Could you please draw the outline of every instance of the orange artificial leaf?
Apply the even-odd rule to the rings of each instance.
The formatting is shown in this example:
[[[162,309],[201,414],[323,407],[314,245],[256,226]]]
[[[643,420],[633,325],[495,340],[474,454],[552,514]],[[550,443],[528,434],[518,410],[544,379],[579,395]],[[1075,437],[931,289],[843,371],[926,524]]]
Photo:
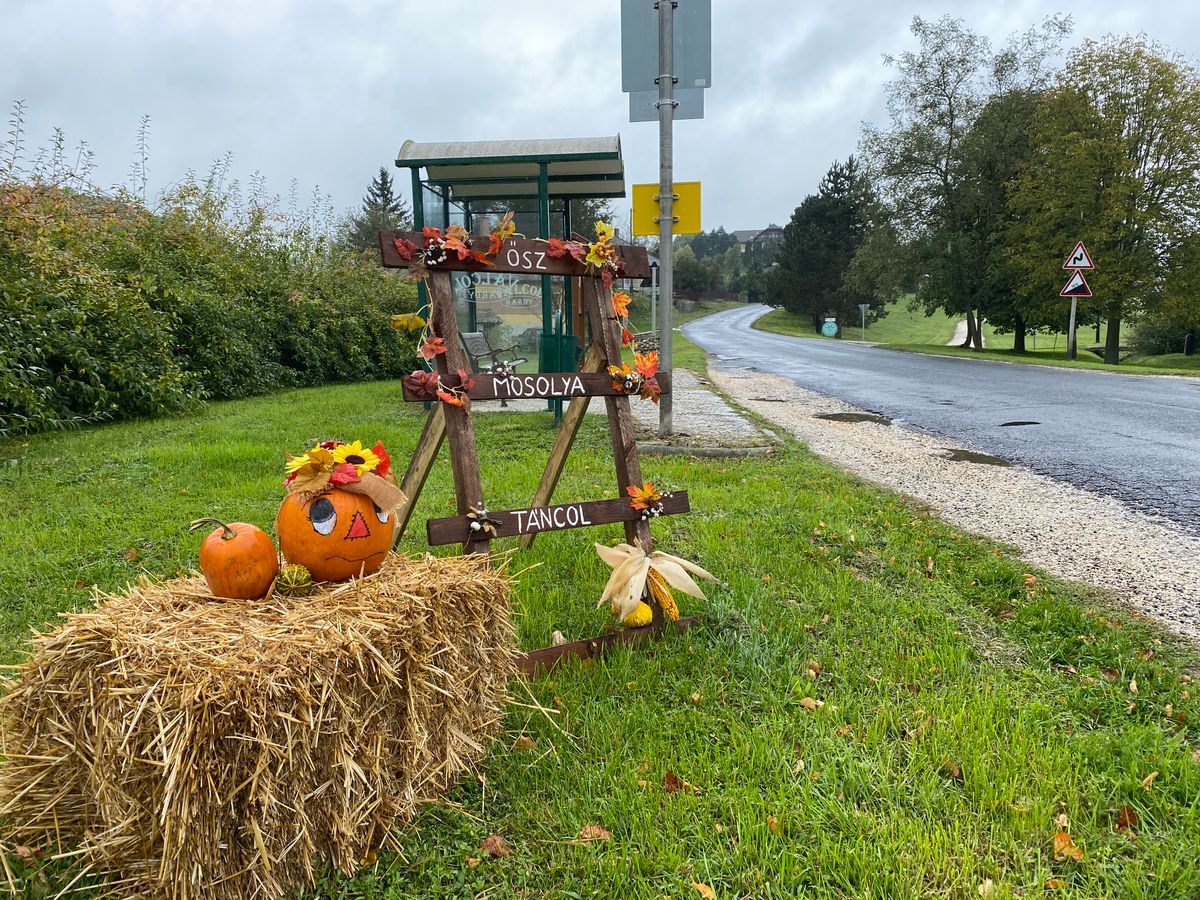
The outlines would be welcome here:
[[[469,240],[469,233],[463,225],[459,224],[449,225],[445,232],[448,239],[453,239],[465,242]]]
[[[606,841],[610,840],[612,836],[611,832],[601,826],[593,824],[583,826],[577,839],[581,842]]]
[[[639,392],[639,396],[643,399],[647,399],[657,404],[662,394],[661,386],[655,377],[645,378]]]
[[[447,253],[454,252],[460,261],[467,258],[470,254],[470,250],[466,243],[461,239],[457,237],[447,236],[443,242],[443,246]]]
[[[633,343],[636,339],[633,333],[626,328],[622,326],[621,335],[622,344],[627,346]]]
[[[451,406],[458,407],[465,407],[468,398],[463,394],[453,393],[446,391],[438,391],[436,395],[439,400]]]
[[[661,493],[656,490],[653,482],[646,482],[643,486],[629,485],[626,489],[627,494],[631,497],[630,506],[636,510],[646,510],[662,499]]]
[[[484,252],[474,250],[470,250],[468,255],[471,260],[487,267],[494,267],[495,263],[488,259]]]
[[[427,337],[420,349],[421,354],[427,361],[438,355],[445,353],[447,349],[442,337],[433,335]]]
[[[612,306],[615,315],[621,318],[628,318],[628,308],[631,301],[631,296],[624,292],[617,292],[612,295]]]
[[[510,855],[512,851],[506,841],[498,835],[493,834],[484,839],[479,848],[487,853],[492,858],[497,858]]]
[[[1083,849],[1075,845],[1069,832],[1061,829],[1056,832],[1053,847],[1054,858],[1059,861],[1070,859],[1076,861],[1082,860],[1085,855]]]
[[[405,313],[391,316],[391,324],[396,329],[412,331],[418,330],[427,324],[426,320],[421,316],[415,313]]]
[[[659,363],[659,356],[656,350],[646,354],[634,353],[634,364],[635,370],[645,378],[652,378],[657,374]]]
[[[713,889],[708,885],[704,883],[692,882],[693,887],[704,900],[715,900],[716,895]]]
[[[463,369],[460,368],[456,370],[460,381],[460,388],[465,391],[471,389],[476,386],[476,381],[470,373]]]
[[[493,257],[498,255],[503,243],[503,237],[494,230],[490,235],[488,248],[486,252],[486,256]]]
[[[433,227],[426,226],[422,228],[422,233],[427,242],[431,240],[440,240],[444,237],[440,229]]]

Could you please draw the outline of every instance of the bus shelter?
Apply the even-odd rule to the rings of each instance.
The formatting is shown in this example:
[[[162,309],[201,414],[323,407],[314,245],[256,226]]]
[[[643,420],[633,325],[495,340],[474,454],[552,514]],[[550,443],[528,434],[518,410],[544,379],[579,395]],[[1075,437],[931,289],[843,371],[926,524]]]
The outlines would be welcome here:
[[[462,225],[472,234],[486,235],[497,218],[512,209],[518,232],[532,238],[569,238],[575,229],[590,237],[594,222],[572,222],[572,201],[626,197],[619,135],[611,137],[428,143],[405,141],[397,155],[395,166],[411,170],[414,228]],[[462,331],[484,331],[494,348],[514,346],[536,360],[539,372],[575,371],[581,343],[579,310],[572,279],[550,275],[501,275],[484,272],[460,272],[454,282],[456,314]],[[423,283],[419,288],[422,307],[426,302]]]

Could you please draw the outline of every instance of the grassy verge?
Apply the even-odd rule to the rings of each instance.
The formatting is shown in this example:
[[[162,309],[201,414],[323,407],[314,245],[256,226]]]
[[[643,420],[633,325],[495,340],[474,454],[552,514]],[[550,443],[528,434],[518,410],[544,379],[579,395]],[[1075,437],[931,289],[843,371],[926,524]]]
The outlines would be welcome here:
[[[1013,352],[1013,335],[996,333],[986,322],[984,328],[985,351],[977,352],[946,344],[953,336],[956,320],[940,312],[930,317],[897,304],[883,320],[867,326],[866,340],[894,349],[940,355],[990,359],[1060,367],[1112,371],[1137,374],[1200,375],[1200,355],[1186,357],[1181,354],[1154,356],[1130,356],[1118,365],[1108,365],[1084,348],[1095,343],[1093,330],[1090,326],[1077,329],[1078,358],[1072,362],[1065,359],[1066,337],[1061,334],[1041,334],[1027,339],[1029,349],[1024,354]],[[778,308],[756,320],[753,327],[761,330],[793,336],[828,340],[815,331],[807,319]],[[846,333],[850,339],[857,339],[860,333],[857,328],[848,328]]]
[[[430,808],[401,833],[403,854],[388,854],[351,880],[329,875],[311,896],[328,898],[473,897],[699,898],[699,883],[725,898],[972,897],[990,879],[995,897],[1040,896],[1170,898],[1200,895],[1200,699],[1186,669],[1196,656],[1078,587],[1038,578],[1003,548],[955,530],[900,497],[865,485],[792,444],[768,458],[738,461],[653,458],[644,469],[658,485],[689,489],[695,513],[654,523],[662,548],[704,564],[723,580],[704,601],[682,598],[683,612],[705,616],[705,625],[646,649],[617,652],[597,665],[572,665],[529,686],[553,717],[515,704],[483,772],[454,789],[452,806]],[[88,602],[88,585],[117,589],[138,575],[169,576],[193,566],[199,537],[186,535],[186,522],[206,514],[270,525],[279,500],[281,451],[332,435],[385,441],[401,465],[415,443],[423,413],[401,402],[394,383],[323,388],[212,406],[194,418],[140,422],[0,444],[0,648],[7,661],[21,657],[29,628]],[[594,604],[608,574],[591,544],[620,538],[611,526],[547,535],[517,557],[516,617],[523,648],[547,645],[555,628],[572,638],[602,633],[610,618]],[[548,414],[486,416],[477,428],[487,500],[494,510],[527,503],[553,437]],[[617,495],[603,419],[587,417],[557,496],[588,499]],[[425,552],[419,520],[452,509],[449,467],[443,458],[428,482],[403,553]],[[1080,859],[1055,857],[1056,822],[1066,820]],[[505,838],[513,854],[490,861],[477,847],[493,832]],[[581,828],[595,823],[612,839],[577,843]],[[45,883],[31,875],[22,890],[39,897]],[[71,876],[52,869],[50,883],[64,886]]]

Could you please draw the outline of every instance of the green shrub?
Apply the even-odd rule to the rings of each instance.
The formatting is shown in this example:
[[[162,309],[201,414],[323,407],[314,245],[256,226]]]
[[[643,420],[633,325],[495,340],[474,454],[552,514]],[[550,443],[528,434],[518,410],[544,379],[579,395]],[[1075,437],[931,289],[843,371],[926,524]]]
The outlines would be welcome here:
[[[416,310],[416,290],[404,277],[382,269],[374,257],[335,250],[309,227],[292,221],[252,198],[248,203],[212,178],[202,184],[189,177],[152,211],[131,195],[103,196],[40,183],[0,186],[0,435],[122,418],[176,413],[204,399],[236,398],[294,386],[399,377],[416,366],[414,339],[390,327],[391,314]]]
[[[1187,328],[1172,322],[1161,316],[1149,315],[1136,325],[1132,338],[1132,344],[1137,354],[1145,356],[1182,352]]]

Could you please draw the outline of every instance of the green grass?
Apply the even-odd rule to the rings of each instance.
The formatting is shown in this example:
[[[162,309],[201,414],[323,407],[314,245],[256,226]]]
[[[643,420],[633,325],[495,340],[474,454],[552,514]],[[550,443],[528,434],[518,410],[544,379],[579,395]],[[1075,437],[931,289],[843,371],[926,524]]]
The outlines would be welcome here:
[[[1027,591],[1025,565],[1003,548],[956,530],[900,497],[865,485],[788,443],[769,458],[734,461],[648,457],[643,471],[660,486],[689,489],[694,513],[654,523],[661,548],[707,565],[722,581],[703,601],[682,597],[683,612],[704,616],[703,625],[648,648],[618,651],[595,665],[572,664],[530,685],[552,717],[515,704],[479,778],[464,779],[445,806],[430,807],[399,835],[404,848],[351,879],[327,875],[311,896],[326,898],[698,897],[695,881],[728,898],[969,898],[990,878],[999,897],[1180,898],[1200,896],[1200,689],[1184,671],[1197,657],[1086,590],[1043,577]],[[376,383],[307,390],[212,406],[193,418],[139,422],[0,444],[0,652],[9,661],[22,657],[28,628],[87,604],[90,584],[114,591],[139,575],[170,576],[192,568],[200,538],[186,533],[189,520],[208,514],[270,526],[280,496],[281,453],[330,435],[385,441],[401,466],[413,448],[424,414],[400,401],[396,384]],[[572,639],[604,632],[610,617],[594,604],[608,574],[591,542],[619,540],[616,526],[545,535],[514,558],[516,615],[522,648],[546,646],[556,628]],[[527,503],[553,438],[548,413],[481,416],[477,428],[487,500],[494,510]],[[594,500],[617,494],[603,419],[588,416],[556,496]],[[423,553],[421,519],[453,509],[449,467],[444,456],[427,484],[402,552]],[[1060,814],[1086,855],[1078,862],[1055,860],[1052,843]],[[484,837],[503,835],[513,855],[470,866]],[[588,823],[611,830],[611,842],[571,843]],[[22,868],[24,897],[46,896],[42,876]],[[662,785],[668,770],[696,788],[669,794]],[[1139,818],[1132,832],[1117,829],[1118,813],[1127,804]],[[45,872],[57,891],[72,875],[56,863]],[[512,747],[520,734],[537,742],[531,751]],[[1049,878],[1063,881],[1062,892],[1044,893]]]
[[[955,330],[956,320],[940,312],[928,317],[901,304],[892,306],[886,317],[867,326],[866,340],[891,348],[915,352],[971,358],[983,358],[1068,368],[1103,370],[1137,374],[1200,375],[1200,355],[1186,357],[1181,354],[1154,356],[1129,356],[1118,365],[1109,365],[1085,348],[1096,344],[1094,327],[1081,325],[1076,332],[1078,352],[1076,361],[1066,361],[1066,335],[1059,333],[1027,335],[1027,353],[1021,354],[1013,352],[1013,333],[997,333],[986,321],[984,327],[985,350],[980,352],[947,345]],[[777,308],[755,321],[753,327],[766,331],[794,336],[828,340],[815,331],[807,319]],[[857,340],[861,333],[857,327],[846,327],[845,332],[848,339]]]
[[[944,344],[953,337],[957,321],[940,312],[927,318],[923,313],[910,311],[903,305],[892,305],[885,317],[866,326],[866,341],[883,344],[916,344],[937,343]],[[808,319],[782,309],[776,309],[755,321],[753,327],[761,330],[801,337],[826,339],[815,330]],[[844,328],[845,339],[860,340],[862,331],[856,323],[847,323]]]

